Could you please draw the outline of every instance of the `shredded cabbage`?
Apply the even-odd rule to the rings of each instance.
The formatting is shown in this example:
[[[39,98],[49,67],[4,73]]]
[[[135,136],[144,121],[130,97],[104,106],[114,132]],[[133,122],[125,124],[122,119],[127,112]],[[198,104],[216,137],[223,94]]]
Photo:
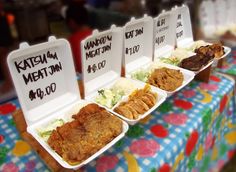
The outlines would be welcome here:
[[[53,121],[49,124],[49,125],[43,128],[39,129],[38,128],[38,133],[40,137],[42,137],[43,140],[47,141],[51,134],[53,130],[60,126],[61,126],[65,123],[63,119],[57,119]]]

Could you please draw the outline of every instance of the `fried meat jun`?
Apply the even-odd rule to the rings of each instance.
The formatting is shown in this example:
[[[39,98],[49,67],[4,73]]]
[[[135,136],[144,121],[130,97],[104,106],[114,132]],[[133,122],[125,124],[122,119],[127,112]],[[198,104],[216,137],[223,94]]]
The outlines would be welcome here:
[[[122,121],[116,117],[111,115],[110,113],[103,108],[95,104],[89,104],[82,108],[77,114],[73,115],[73,121],[64,124],[53,131],[48,140],[48,143],[51,147],[54,150],[66,161],[71,164],[77,164],[84,160],[88,158],[99,150],[111,141],[122,132]]]
[[[173,91],[178,88],[178,87],[182,85],[184,79],[183,75],[180,71],[180,70],[171,69],[164,67],[163,68],[159,68],[154,70],[151,74],[151,75],[148,79],[148,83],[152,85],[160,88],[167,91]]]

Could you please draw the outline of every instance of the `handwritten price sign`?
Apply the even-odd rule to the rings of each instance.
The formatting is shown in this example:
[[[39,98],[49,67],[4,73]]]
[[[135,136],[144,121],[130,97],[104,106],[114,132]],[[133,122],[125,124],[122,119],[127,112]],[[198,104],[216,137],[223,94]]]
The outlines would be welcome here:
[[[35,89],[37,90],[30,90],[29,93],[29,97],[31,101],[32,101],[37,98],[41,99],[45,98],[43,97],[51,94],[55,92],[56,90],[56,83],[51,83],[51,84],[43,89],[41,88]]]
[[[102,60],[104,61],[100,62],[97,64],[88,65],[87,72],[90,73],[94,73],[98,70],[100,70],[104,68],[106,64],[106,60]]]

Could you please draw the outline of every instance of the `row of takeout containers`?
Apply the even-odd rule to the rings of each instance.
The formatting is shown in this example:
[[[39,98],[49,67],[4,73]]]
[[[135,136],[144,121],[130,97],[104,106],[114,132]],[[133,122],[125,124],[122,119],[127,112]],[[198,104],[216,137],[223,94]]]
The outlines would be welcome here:
[[[193,44],[193,40],[189,12],[187,5],[175,8],[170,11],[163,12],[156,18],[145,16],[141,19],[132,19],[122,28],[112,26],[111,29],[103,32],[94,31],[92,35],[81,42],[83,70],[82,78],[84,85],[85,100],[81,100],[75,73],[70,47],[67,41],[63,39],[56,40],[54,37],[50,37],[48,42],[32,46],[30,46],[26,43],[22,43],[19,50],[14,51],[8,55],[8,63],[21,106],[28,126],[27,130],[63,167],[77,169],[92,160],[113,145],[124,136],[128,128],[127,122],[132,125],[148,115],[165,101],[166,97],[186,86],[194,77],[195,73],[175,66],[165,64],[166,67],[180,70],[184,77],[183,84],[175,90],[171,92],[167,92],[158,88],[151,86],[152,92],[157,93],[158,97],[155,105],[144,114],[139,116],[138,119],[129,119],[115,112],[111,109],[107,108],[112,113],[123,119],[123,132],[115,139],[89,158],[79,164],[73,165],[67,163],[56,153],[50,147],[37,133],[38,129],[46,126],[52,121],[59,118],[68,120],[68,116],[72,116],[70,109],[79,109],[89,102],[93,102],[98,93],[97,91],[102,88],[108,88],[121,78],[121,66],[125,66],[125,76],[129,79],[131,73],[140,68],[148,68],[156,58],[163,56],[167,57],[174,50],[176,42],[178,47],[187,47]],[[138,88],[143,88],[146,84],[139,81],[128,79],[131,82]],[[176,24],[178,19],[181,23],[176,30]],[[176,40],[176,32],[181,33]],[[121,100],[127,99],[128,95],[125,95]]]

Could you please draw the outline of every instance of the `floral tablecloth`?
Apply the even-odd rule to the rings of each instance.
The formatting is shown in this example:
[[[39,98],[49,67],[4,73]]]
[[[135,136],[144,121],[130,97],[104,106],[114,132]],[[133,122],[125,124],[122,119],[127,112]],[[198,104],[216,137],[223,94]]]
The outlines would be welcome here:
[[[235,152],[236,144],[236,108],[234,88],[235,84],[233,80],[218,73],[214,73],[210,78],[210,82],[207,84],[194,81],[182,90],[171,97],[160,107],[145,119],[130,128],[126,136],[113,147],[93,161],[82,168],[82,171],[98,171],[102,172],[109,171],[127,171],[131,172],[142,171],[152,172],[157,171],[161,172],[178,171],[182,172],[185,171],[203,171],[219,171],[222,166],[232,157]],[[19,108],[19,102],[15,100],[0,106],[0,171],[48,171],[47,167],[40,159],[35,152],[33,152],[26,142],[21,139],[14,125],[11,114],[15,109]]]

